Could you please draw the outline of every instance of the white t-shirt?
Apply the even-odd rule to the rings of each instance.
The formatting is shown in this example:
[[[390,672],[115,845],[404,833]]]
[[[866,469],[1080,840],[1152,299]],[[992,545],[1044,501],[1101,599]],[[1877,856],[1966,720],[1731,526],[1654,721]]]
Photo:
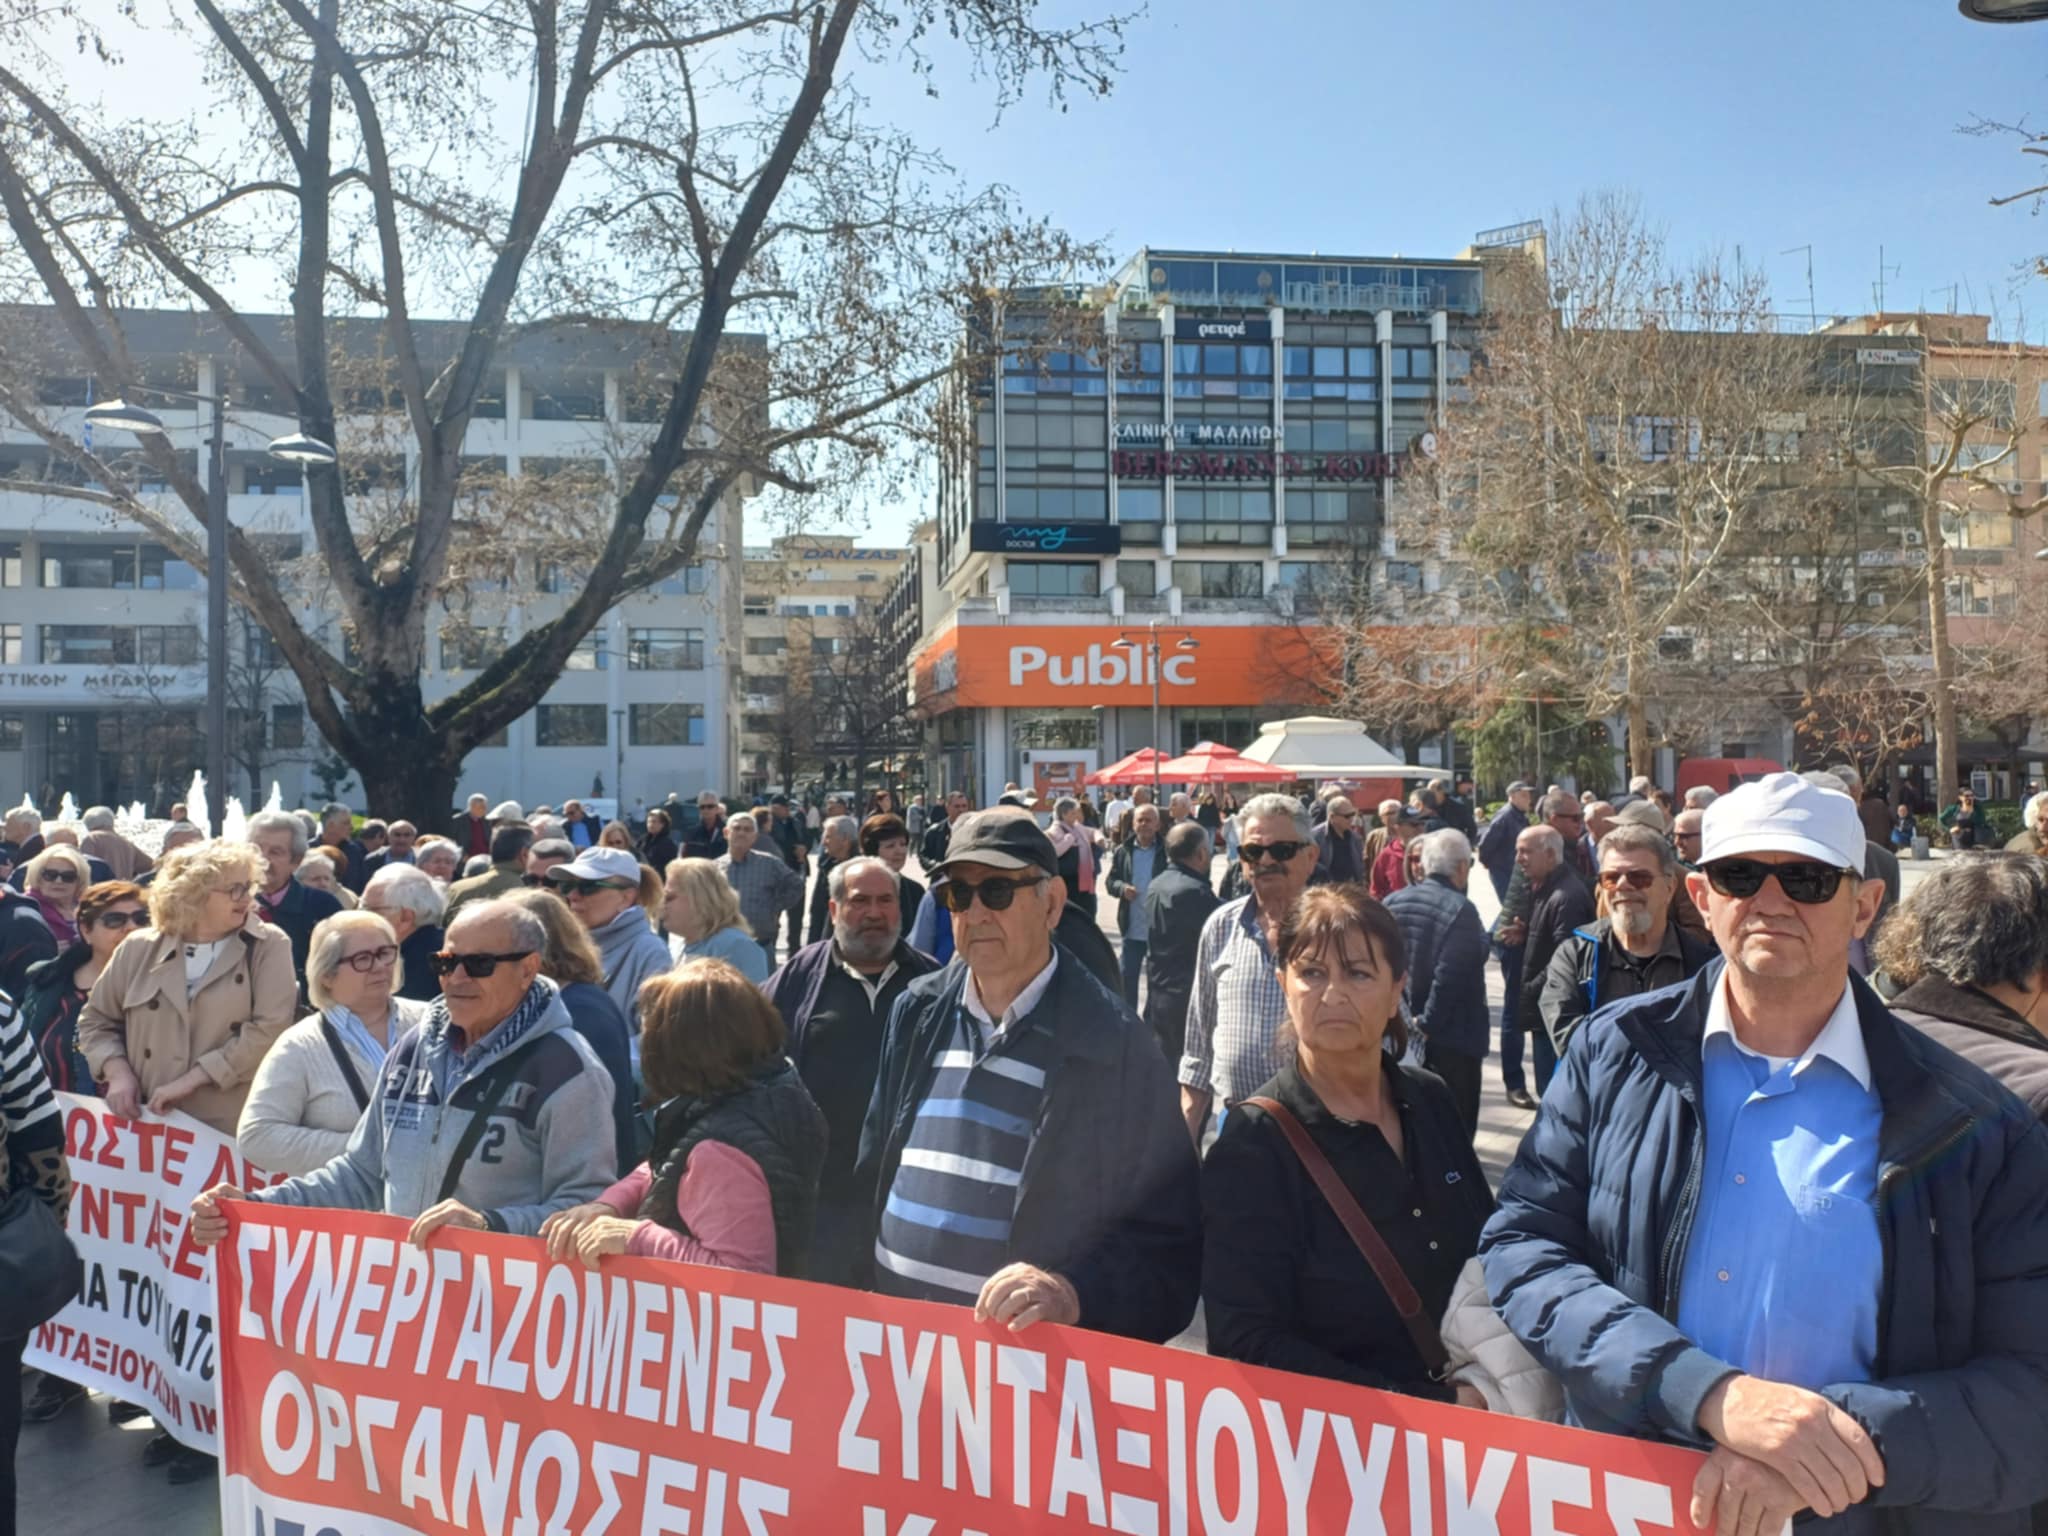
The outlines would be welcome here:
[[[187,943],[183,946],[185,979],[189,998],[211,967],[215,958],[226,940],[222,939],[206,943]]]
[[[1110,802],[1103,812],[1103,824],[1105,832],[1113,834],[1120,828],[1123,816],[1132,809],[1132,801],[1121,797]]]

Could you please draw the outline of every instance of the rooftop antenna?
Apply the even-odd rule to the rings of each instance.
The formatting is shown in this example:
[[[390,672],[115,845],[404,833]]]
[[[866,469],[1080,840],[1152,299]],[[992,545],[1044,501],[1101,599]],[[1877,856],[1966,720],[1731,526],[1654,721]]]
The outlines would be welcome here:
[[[1781,251],[1780,255],[1803,253],[1805,257],[1806,281],[1809,299],[1809,320],[1810,328],[1817,329],[1817,304],[1815,298],[1815,290],[1813,264],[1813,248],[1811,243]]]
[[[1897,276],[1901,269],[1897,264],[1887,265],[1885,261],[1885,247],[1880,243],[1877,280],[1874,287],[1877,314],[1885,314],[1885,288],[1887,275]]]
[[[1957,313],[1956,303],[1957,305],[1958,285],[1953,283],[1931,290],[1937,293],[1947,292],[1949,296],[1947,313],[1953,316]]]

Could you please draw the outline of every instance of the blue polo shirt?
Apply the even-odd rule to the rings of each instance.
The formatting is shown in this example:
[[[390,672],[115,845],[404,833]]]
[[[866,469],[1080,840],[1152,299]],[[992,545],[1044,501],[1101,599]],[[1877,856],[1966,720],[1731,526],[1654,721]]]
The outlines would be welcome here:
[[[1745,1373],[1815,1389],[1831,1383],[1870,1380],[1875,1369],[1883,1257],[1876,1205],[1881,1117],[1853,996],[1847,986],[1823,1030],[1798,1059],[1767,1058],[1737,1041],[1731,1026],[1724,981],[1713,991],[1702,1046],[1703,1183],[1681,1279],[1678,1327],[1699,1347]]]

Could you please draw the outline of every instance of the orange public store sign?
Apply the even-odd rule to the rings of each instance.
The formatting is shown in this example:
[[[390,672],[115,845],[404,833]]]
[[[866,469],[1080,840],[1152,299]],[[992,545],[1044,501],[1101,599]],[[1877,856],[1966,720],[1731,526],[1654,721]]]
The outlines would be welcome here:
[[[917,662],[918,698],[929,709],[1026,706],[1149,705],[1154,697],[1150,633],[1146,627],[992,625],[958,626],[938,636]],[[1256,705],[1313,701],[1329,666],[1318,658],[1318,631],[1286,626],[1160,626],[1157,688],[1162,703],[1174,705]],[[1178,648],[1183,637],[1196,640],[1194,649]]]

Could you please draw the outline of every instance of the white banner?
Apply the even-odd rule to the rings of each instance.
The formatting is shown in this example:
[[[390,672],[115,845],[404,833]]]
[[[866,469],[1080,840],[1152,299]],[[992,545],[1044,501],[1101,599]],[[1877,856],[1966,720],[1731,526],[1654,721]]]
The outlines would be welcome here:
[[[192,1246],[185,1226],[191,1203],[200,1192],[220,1182],[251,1190],[281,1181],[242,1160],[233,1140],[181,1113],[132,1121],[116,1116],[101,1099],[58,1093],[74,1190],[66,1226],[85,1263],[81,1295],[30,1338],[24,1363],[146,1408],[161,1427],[195,1450],[216,1450],[216,1349],[210,1256]]]

